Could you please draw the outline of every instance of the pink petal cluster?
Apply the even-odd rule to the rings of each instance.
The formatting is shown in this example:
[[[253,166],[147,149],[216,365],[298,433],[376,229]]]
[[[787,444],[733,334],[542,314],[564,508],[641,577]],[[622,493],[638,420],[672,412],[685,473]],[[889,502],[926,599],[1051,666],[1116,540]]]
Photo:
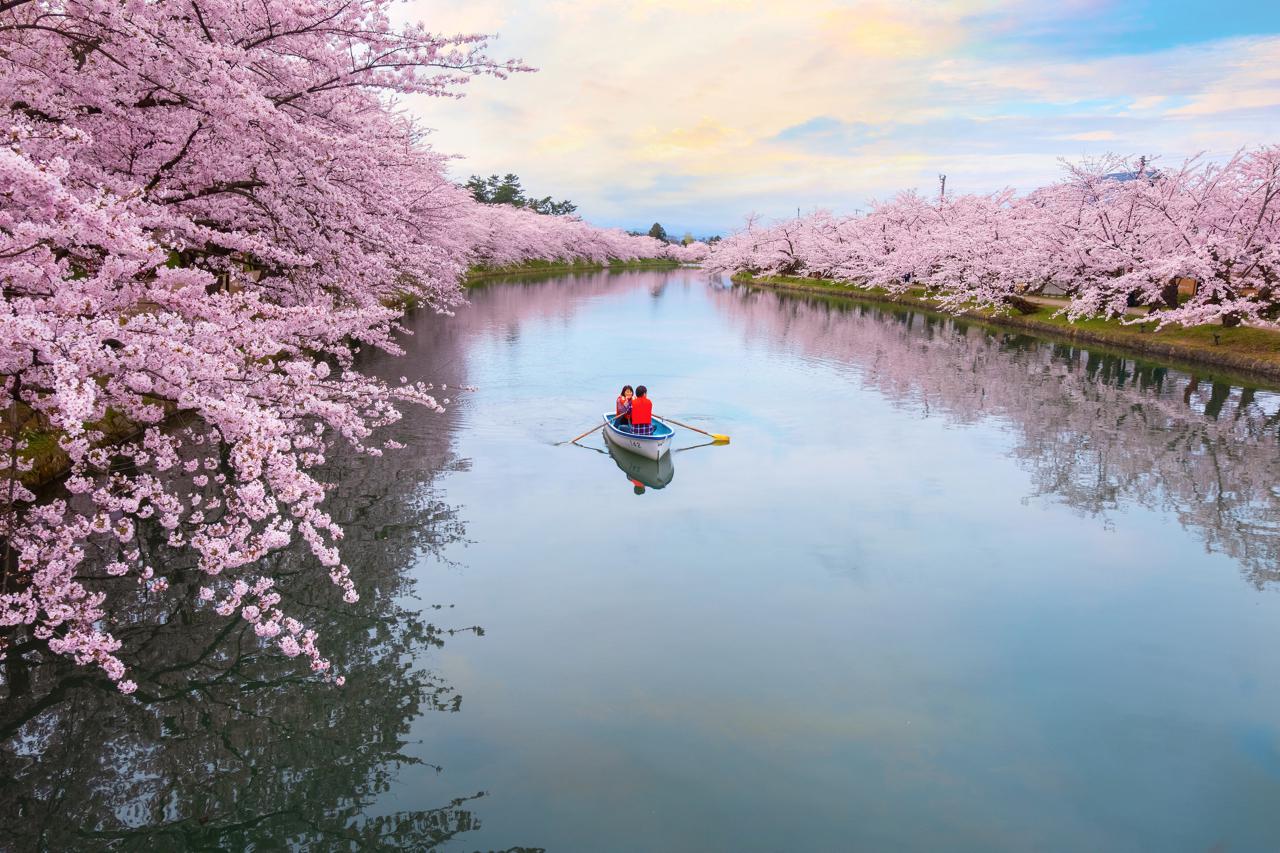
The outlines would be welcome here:
[[[143,523],[190,553],[208,580],[198,595],[229,617],[238,614],[287,655],[306,655],[314,672],[329,673],[313,632],[280,611],[272,584],[247,573],[263,556],[300,538],[349,603],[359,596],[338,550],[343,531],[321,507],[329,488],[313,474],[336,439],[372,455],[387,445],[373,433],[398,419],[401,403],[441,409],[435,389],[423,382],[390,383],[358,372],[354,357],[364,347],[396,353],[402,304],[416,303],[445,313],[462,299],[459,279],[470,266],[540,259],[626,259],[672,252],[656,241],[592,227],[580,220],[477,204],[444,174],[445,157],[425,144],[423,131],[395,107],[397,95],[457,97],[469,79],[531,70],[520,62],[490,59],[484,35],[439,36],[423,25],[393,26],[390,0],[204,0],[180,4],[141,0],[19,0],[0,4],[0,410],[1,532],[13,556],[0,584],[0,655],[10,634],[24,631],[82,664],[99,666],[125,692],[132,692],[103,602],[115,585],[84,584],[84,577],[133,577],[155,595],[170,583],[139,559]],[[20,480],[31,467],[32,433],[54,436],[71,462],[64,497],[40,504]]]
[[[945,308],[1006,307],[1025,294],[1048,293],[1067,297],[1069,318],[1123,316],[1130,307],[1147,306],[1158,324],[1246,323],[1274,328],[1280,318],[1280,145],[1242,151],[1223,164],[1193,159],[1176,168],[1158,169],[1145,159],[1130,161],[1112,158],[1068,166],[1064,180],[1021,197],[1008,190],[992,194],[926,197],[912,191],[875,205],[865,215],[839,216],[824,211],[764,227],[752,218],[742,231],[716,244],[706,264],[719,271],[810,276],[899,293],[924,284]]]

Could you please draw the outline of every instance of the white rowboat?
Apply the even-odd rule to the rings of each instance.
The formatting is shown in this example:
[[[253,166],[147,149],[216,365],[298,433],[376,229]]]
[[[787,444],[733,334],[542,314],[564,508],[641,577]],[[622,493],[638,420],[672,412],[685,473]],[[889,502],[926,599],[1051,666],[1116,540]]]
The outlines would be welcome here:
[[[627,425],[616,426],[614,422],[617,415],[611,414],[604,414],[604,433],[607,440],[616,447],[634,454],[656,461],[669,452],[674,432],[670,427],[656,419],[652,422],[652,433],[633,433]]]

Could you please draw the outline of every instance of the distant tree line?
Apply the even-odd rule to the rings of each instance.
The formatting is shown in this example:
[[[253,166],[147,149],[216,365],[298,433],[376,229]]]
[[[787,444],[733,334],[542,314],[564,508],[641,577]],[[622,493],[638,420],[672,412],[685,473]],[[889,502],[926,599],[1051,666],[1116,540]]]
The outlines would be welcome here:
[[[494,174],[486,178],[474,174],[463,184],[477,202],[490,205],[506,205],[528,209],[539,214],[566,215],[577,211],[577,205],[567,200],[553,201],[551,197],[531,198],[526,195],[518,176],[512,173],[501,176]],[[648,231],[627,231],[632,236],[648,236],[666,243],[687,246],[695,242],[702,242],[712,246],[722,239],[719,235],[697,238],[687,230],[681,238],[673,238],[659,222],[654,222]]]
[[[677,239],[671,237],[659,222],[655,222],[647,232],[629,231],[632,236],[646,236],[668,243],[677,243],[687,246],[695,242],[702,242],[712,246],[722,238],[718,235],[701,238],[695,238],[691,232],[686,231],[682,238]]]
[[[510,173],[500,177],[494,174],[486,178],[473,174],[464,185],[476,201],[486,204],[507,205],[528,209],[540,214],[553,215],[568,215],[577,210],[577,206],[568,200],[555,201],[549,196],[541,198],[531,198],[526,195],[517,175]]]

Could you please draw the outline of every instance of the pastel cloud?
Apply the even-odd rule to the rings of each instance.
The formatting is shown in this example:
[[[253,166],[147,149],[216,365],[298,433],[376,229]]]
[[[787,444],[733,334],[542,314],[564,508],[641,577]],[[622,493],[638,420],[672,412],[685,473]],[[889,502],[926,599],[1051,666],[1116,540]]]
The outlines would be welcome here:
[[[532,5],[507,0],[447,0],[406,4],[405,13],[440,31],[497,31],[494,54],[519,56],[542,70],[504,82],[477,80],[464,102],[406,104],[434,129],[437,148],[467,154],[455,173],[517,171],[534,192],[574,198],[587,218],[607,224],[640,225],[659,219],[677,228],[710,231],[733,227],[749,210],[775,216],[816,205],[852,209],[901,187],[932,185],[941,170],[958,190],[1037,185],[1057,175],[1057,159],[1111,150],[1179,158],[1205,149],[1211,156],[1274,139],[1280,109],[1280,38],[1242,8],[1233,16],[1258,31],[1210,30],[1215,37],[1198,40],[1179,29],[1177,1],[1161,15],[1136,2],[1089,0],[1050,4],[1020,0],[901,3],[882,0],[813,0],[809,2],[554,0]]]

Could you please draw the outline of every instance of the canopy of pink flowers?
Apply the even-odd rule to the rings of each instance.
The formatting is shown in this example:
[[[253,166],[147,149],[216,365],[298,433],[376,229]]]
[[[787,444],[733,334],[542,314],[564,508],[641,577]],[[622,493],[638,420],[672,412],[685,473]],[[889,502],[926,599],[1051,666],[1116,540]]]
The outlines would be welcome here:
[[[336,439],[375,456],[386,449],[374,432],[399,418],[398,404],[443,407],[447,391],[419,383],[387,383],[360,373],[353,360],[363,346],[395,352],[402,304],[447,311],[461,300],[460,277],[473,265],[504,266],[534,259],[603,260],[663,256],[695,260],[706,247],[669,249],[658,241],[513,208],[480,206],[445,177],[444,160],[394,103],[399,94],[457,97],[471,78],[531,71],[518,61],[491,59],[482,35],[439,36],[420,26],[396,28],[388,17],[389,0],[192,0],[6,0],[0,3],[0,371],[3,573],[0,589],[0,654],[16,634],[102,670],[126,692],[133,690],[106,615],[106,588],[165,595],[173,562],[149,564],[140,528],[158,529],[208,579],[199,596],[224,615],[252,622],[257,635],[333,679],[314,632],[284,612],[274,579],[254,572],[261,557],[300,538],[349,603],[359,595],[338,547],[343,533],[322,507],[327,488],[313,473]],[[61,497],[37,503],[21,477],[31,466],[32,439],[57,440],[72,464]]]
[[[1214,323],[1277,326],[1280,305],[1280,145],[1239,152],[1225,164],[1192,160],[1175,169],[1155,168],[1144,159],[1128,162],[1113,158],[1068,167],[1064,180],[1022,197],[1010,192],[929,199],[911,191],[874,206],[866,215],[838,216],[824,211],[767,226],[750,221],[744,230],[716,244],[707,265],[725,272],[818,277],[898,293],[925,286],[946,308],[1003,307],[1024,294],[1046,293],[1065,296],[1068,317],[1121,317],[1130,306],[1146,306],[1157,323],[1191,325]]]

